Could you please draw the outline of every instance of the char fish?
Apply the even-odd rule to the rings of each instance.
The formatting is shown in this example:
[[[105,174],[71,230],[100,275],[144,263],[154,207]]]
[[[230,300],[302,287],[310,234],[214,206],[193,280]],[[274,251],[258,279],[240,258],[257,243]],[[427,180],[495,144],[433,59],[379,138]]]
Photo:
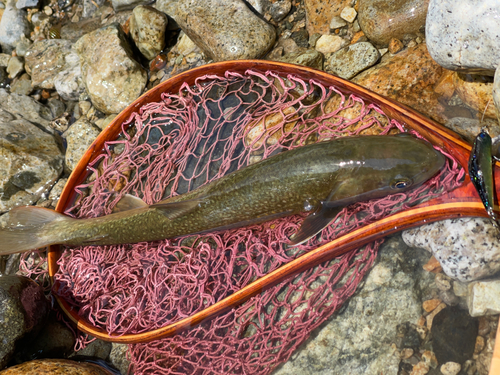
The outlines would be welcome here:
[[[0,254],[20,252],[55,244],[74,246],[85,245],[107,245],[159,240],[191,234],[235,228],[303,212],[309,212],[301,227],[290,239],[291,244],[302,243],[322,230],[346,205],[405,191],[419,185],[437,173],[444,166],[445,158],[428,143],[406,134],[395,136],[371,136],[347,137],[313,144],[286,151],[241,169],[188,193],[150,205],[137,198],[125,197],[117,205],[122,211],[96,218],[82,219],[71,218],[52,210],[30,206],[11,209],[9,227],[0,231]]]

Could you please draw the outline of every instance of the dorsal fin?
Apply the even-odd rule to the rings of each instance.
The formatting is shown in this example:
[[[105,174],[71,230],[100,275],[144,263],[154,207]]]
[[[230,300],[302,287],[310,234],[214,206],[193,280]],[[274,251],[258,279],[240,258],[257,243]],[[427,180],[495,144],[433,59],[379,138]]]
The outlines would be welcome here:
[[[118,202],[113,209],[113,213],[121,212],[139,208],[144,208],[149,206],[143,201],[143,200],[139,198],[129,194],[125,194]]]

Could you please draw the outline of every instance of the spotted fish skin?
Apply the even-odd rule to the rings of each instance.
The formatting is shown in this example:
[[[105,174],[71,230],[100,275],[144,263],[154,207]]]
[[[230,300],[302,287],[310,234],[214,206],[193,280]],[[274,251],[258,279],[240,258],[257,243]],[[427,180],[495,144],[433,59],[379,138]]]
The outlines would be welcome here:
[[[70,219],[63,215],[51,220],[47,219],[41,234],[44,243],[56,243],[74,246],[83,245],[107,245],[157,240],[210,231],[240,227],[306,211],[311,213],[304,222],[300,239],[307,238],[321,230],[343,207],[358,201],[382,197],[418,186],[438,172],[445,163],[445,158],[428,143],[409,136],[364,136],[360,137],[347,137],[308,145],[284,152],[238,170],[193,191],[149,206],[143,203],[137,208],[92,219]],[[0,240],[5,237],[0,231]]]

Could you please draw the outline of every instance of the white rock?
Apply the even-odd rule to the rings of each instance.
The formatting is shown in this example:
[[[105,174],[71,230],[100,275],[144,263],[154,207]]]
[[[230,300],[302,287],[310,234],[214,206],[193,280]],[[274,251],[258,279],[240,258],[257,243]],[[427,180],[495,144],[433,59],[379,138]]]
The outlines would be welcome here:
[[[469,284],[468,289],[468,297],[467,302],[471,316],[475,317],[487,315],[494,315],[500,313],[500,280],[487,280],[483,281],[479,281]]]
[[[346,43],[344,39],[336,35],[323,35],[317,40],[316,44],[315,49],[320,52],[324,54],[331,53],[335,52],[341,49]]]
[[[443,364],[440,369],[442,374],[445,375],[456,375],[460,372],[461,368],[461,366],[459,363],[453,362],[448,362],[444,364]]]
[[[195,51],[199,51],[198,47],[187,35],[183,33],[176,45],[174,46],[173,51],[174,51],[184,56],[186,56]]]
[[[78,54],[72,52],[65,56],[65,67],[53,78],[54,87],[63,100],[77,101],[81,93],[84,92],[85,88],[83,81],[80,65],[80,60]]]
[[[491,76],[500,61],[500,24],[498,20],[500,16],[500,0],[431,0],[429,5],[426,22],[426,41],[429,52],[435,61],[444,67],[451,70],[482,71],[489,71]]]
[[[489,219],[481,218],[459,218],[461,219],[445,220],[411,229],[403,232],[403,238],[407,245],[420,247],[432,252],[440,263],[445,273],[450,277],[465,282],[487,277],[492,275],[500,270],[500,243],[497,238],[498,233]]]
[[[357,13],[355,9],[351,7],[345,7],[342,11],[340,15],[341,18],[350,23],[354,22],[355,19],[357,15]]]

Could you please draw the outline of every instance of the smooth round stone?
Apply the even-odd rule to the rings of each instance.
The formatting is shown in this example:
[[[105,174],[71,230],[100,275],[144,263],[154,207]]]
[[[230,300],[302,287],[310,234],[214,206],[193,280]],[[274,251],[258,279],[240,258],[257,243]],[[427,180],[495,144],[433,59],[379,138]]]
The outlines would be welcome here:
[[[316,33],[325,34],[329,34],[329,25],[333,17],[339,16],[344,8],[351,5],[351,0],[304,0],[304,5],[306,12],[306,28],[309,34],[312,35]]]
[[[274,28],[252,12],[242,0],[230,0],[223,2],[216,0],[180,0],[177,9],[176,20],[190,39],[194,42],[214,61],[220,61],[257,58],[263,56],[273,46],[276,36]]]
[[[495,107],[492,94],[493,84],[491,77],[468,74],[457,73],[456,72],[453,77],[453,81],[455,88],[455,92],[468,107],[478,112],[478,117],[496,118]]]
[[[403,39],[406,36],[413,36],[422,31],[424,27],[429,0],[396,0],[392,1],[382,0],[359,0],[358,19],[361,28],[369,39],[378,47],[387,47],[391,38]]]
[[[165,47],[165,32],[168,21],[167,16],[163,13],[149,6],[140,5],[134,8],[130,21],[130,34],[136,45],[142,54],[149,60],[151,60],[159,54]]]
[[[327,35],[323,35],[317,40],[315,48],[318,51],[325,54],[336,52],[342,48],[347,43],[344,39],[336,35]]]
[[[329,59],[327,63],[327,68],[334,74],[345,79],[350,79],[365,69],[375,64],[380,59],[380,53],[371,43],[365,42],[360,42],[344,48],[333,54]]]
[[[67,149],[65,157],[66,163],[69,169],[73,170],[87,149],[100,133],[100,130],[95,127],[92,123],[82,116],[79,120],[72,124],[64,134],[67,142]]]
[[[134,8],[136,6],[144,4],[148,4],[152,2],[149,0],[111,0],[112,5],[114,10],[117,12],[125,10]]]
[[[500,59],[500,25],[499,21],[500,15],[500,0],[477,0],[473,1],[455,0],[430,0],[426,24],[426,38],[430,54],[440,65],[451,70],[461,70],[472,73],[480,73],[493,75]]]
[[[85,363],[62,359],[40,359],[23,363],[9,368],[1,372],[2,375],[80,375],[110,375],[110,373],[94,363]]]

